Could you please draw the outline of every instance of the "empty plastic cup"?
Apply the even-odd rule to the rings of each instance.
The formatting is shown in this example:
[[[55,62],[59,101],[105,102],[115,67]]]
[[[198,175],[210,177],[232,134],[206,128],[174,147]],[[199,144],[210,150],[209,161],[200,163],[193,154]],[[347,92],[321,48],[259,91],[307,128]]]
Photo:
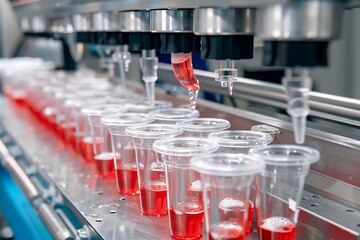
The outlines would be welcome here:
[[[261,159],[251,156],[243,154],[215,153],[217,154],[212,154],[193,157],[190,164],[191,169],[201,174],[201,178],[204,185],[204,189],[208,189],[203,196],[203,203],[205,211],[206,227],[207,236],[209,240],[222,239],[235,239],[240,240],[244,239],[246,226],[253,220],[248,218],[248,214],[254,212],[254,206],[249,200],[250,192],[255,175],[264,168],[264,164]]]
[[[295,240],[296,227],[299,211],[299,205],[306,176],[309,170],[311,164],[319,160],[320,156],[318,151],[309,147],[294,145],[269,145],[271,146],[260,147],[251,149],[248,154],[263,159],[265,165],[265,169],[259,176],[259,183],[257,197],[257,212],[258,234],[260,240],[271,240],[282,239]]]
[[[136,152],[137,167],[142,170],[138,172],[138,179],[140,191],[141,209],[143,214],[153,216],[161,216],[167,214],[167,201],[165,173],[165,167],[163,162],[158,161],[152,148],[153,142],[156,140],[166,138],[172,138],[181,134],[182,132],[181,128],[175,125],[161,124],[148,124],[148,125],[129,127],[126,130],[126,134],[132,137]]]
[[[206,138],[211,134],[209,133],[222,131],[228,129],[231,125],[229,121],[224,119],[214,118],[196,118],[198,119],[193,119],[185,120],[180,123],[180,125],[184,131],[183,136]]]
[[[190,169],[190,159],[195,156],[212,153],[218,149],[218,145],[214,142],[207,139],[191,138],[184,138],[179,137],[171,139],[163,139],[154,141],[153,148],[156,153],[159,160],[164,162],[166,171],[167,194],[169,211],[170,232],[172,237],[176,239],[200,239],[202,235],[204,216],[204,208],[202,202],[202,196],[203,192],[201,179],[199,174]]]
[[[167,108],[165,109],[159,109],[153,112],[155,119],[155,123],[173,124],[177,124],[177,123],[185,120],[190,119],[198,118],[200,114],[197,110],[188,109],[184,108]]]
[[[219,148],[218,152],[229,153],[243,153],[247,154],[251,148],[261,146],[265,146],[271,143],[272,138],[269,134],[260,132],[253,131],[231,130],[217,132],[209,134],[209,138],[219,144]]]
[[[255,125],[251,127],[251,131],[257,131],[267,133],[271,135],[273,140],[276,136],[276,135],[280,134],[280,130],[278,128],[271,126],[263,124],[259,124],[261,125]]]
[[[139,189],[138,180],[135,148],[131,137],[125,134],[126,127],[146,125],[153,121],[153,115],[149,114],[141,113],[124,113],[122,114],[116,114],[109,116],[101,118],[101,123],[108,127],[111,137],[112,150],[114,158],[116,179],[117,187],[119,194],[124,195],[139,195]],[[139,171],[143,171],[143,168],[140,168]]]

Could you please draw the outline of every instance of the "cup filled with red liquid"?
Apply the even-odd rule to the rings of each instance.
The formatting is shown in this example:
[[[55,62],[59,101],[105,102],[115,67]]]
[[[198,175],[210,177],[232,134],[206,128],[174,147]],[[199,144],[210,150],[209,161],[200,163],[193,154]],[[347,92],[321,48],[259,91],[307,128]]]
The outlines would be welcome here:
[[[231,125],[229,121],[224,119],[214,118],[198,118],[196,119],[191,119],[185,120],[180,123],[180,125],[184,131],[183,136],[186,136],[202,138],[207,138],[210,133],[222,131],[228,129]]]
[[[83,106],[81,109],[81,114],[85,117],[85,121],[81,124],[85,124],[83,136],[81,137],[79,146],[82,158],[85,162],[95,162],[98,170],[99,176],[103,178],[111,178],[111,175],[113,175],[113,159],[110,136],[107,130],[107,126],[102,124],[101,123],[101,117],[118,113],[122,113],[127,111],[126,107],[120,105],[108,104],[99,104],[97,105]]]
[[[253,210],[253,205],[251,205],[249,200],[250,192],[255,175],[264,168],[264,164],[262,160],[248,155],[242,154],[217,153],[213,154],[198,156],[191,159],[190,165],[191,169],[197,172],[201,175],[201,179],[204,185],[204,189],[209,188],[211,191],[204,191],[203,200],[206,218],[206,231],[209,240],[224,239],[244,240],[245,235],[245,227],[248,220],[248,212]]]
[[[141,209],[142,213],[149,216],[161,216],[166,215],[168,211],[167,198],[167,190],[165,176],[165,168],[164,163],[158,160],[152,148],[154,141],[159,139],[170,138],[180,135],[183,132],[179,126],[166,124],[149,124],[147,125],[128,127],[126,130],[126,134],[132,137],[135,146],[137,166],[141,171],[138,171],[138,179],[140,191]]]
[[[197,110],[194,110],[186,108],[162,108],[164,109],[159,109],[153,112],[155,118],[154,123],[171,124],[177,124],[177,123],[185,120],[198,118],[200,114]]]
[[[309,170],[311,164],[319,160],[320,156],[318,151],[309,147],[297,145],[270,145],[268,146],[254,148],[249,151],[249,154],[263,160],[265,164],[265,168],[259,176],[258,183],[259,183],[257,195],[257,212],[258,236],[260,240],[276,240],[280,239],[295,240],[296,226],[298,219],[299,209],[299,205],[306,176]]]
[[[167,187],[167,196],[169,211],[169,219],[171,236],[175,239],[201,239],[202,235],[204,219],[204,209],[202,197],[203,186],[199,174],[190,169],[190,159],[195,156],[212,153],[218,149],[218,145],[214,142],[206,139],[176,137],[172,139],[163,139],[154,141],[153,148],[157,155],[158,160],[165,163]]]
[[[120,113],[111,115],[101,118],[101,124],[108,127],[111,136],[112,152],[115,157],[114,159],[114,163],[117,187],[118,193],[121,195],[133,196],[139,194],[138,171],[143,171],[143,166],[137,167],[135,147],[131,136],[126,135],[125,131],[127,127],[136,126],[142,126],[151,123],[153,120],[153,115],[144,113]]]
[[[269,134],[260,132],[253,131],[231,130],[216,132],[209,134],[209,139],[213,140],[219,144],[219,153],[233,153],[240,154],[238,153],[248,154],[249,150],[254,147],[265,146],[271,143],[272,138]],[[248,219],[245,225],[245,234],[248,235],[252,233],[252,222],[254,210],[255,206],[254,207],[255,202],[256,190],[255,184],[252,184],[253,186],[250,191],[249,209],[248,214]]]

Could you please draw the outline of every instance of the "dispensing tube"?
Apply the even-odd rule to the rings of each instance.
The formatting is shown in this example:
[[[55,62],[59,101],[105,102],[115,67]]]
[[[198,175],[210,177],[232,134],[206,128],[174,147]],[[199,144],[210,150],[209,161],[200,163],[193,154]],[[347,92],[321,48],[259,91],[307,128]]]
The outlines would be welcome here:
[[[238,77],[237,70],[235,67],[234,61],[229,59],[225,59],[227,60],[220,60],[219,65],[219,69],[215,69],[215,81],[220,82],[222,88],[223,87],[227,87],[229,91],[229,94],[232,95],[233,85],[234,82],[238,81],[237,78]]]
[[[194,110],[196,109],[196,105],[199,89],[200,89],[199,82],[196,78],[194,72],[192,64],[192,57],[191,53],[171,53],[171,60],[173,71],[179,83],[189,91],[190,104],[192,109]]]
[[[282,80],[284,88],[288,98],[288,102],[287,113],[292,117],[293,127],[295,138],[295,142],[298,144],[303,144],[305,140],[306,122],[306,118],[310,111],[309,104],[309,93],[312,86],[312,80],[309,76],[308,69],[304,68],[297,67],[286,69],[285,74]]]
[[[158,59],[156,56],[155,49],[150,49],[152,50],[142,50],[142,56],[140,59],[140,66],[143,73],[143,77],[142,78],[145,83],[148,100],[150,105],[154,105],[155,99],[155,83],[158,78],[157,74],[158,66]]]
[[[113,56],[118,63],[119,65],[119,69],[120,81],[123,88],[125,89],[127,88],[126,77],[126,72],[128,71],[130,62],[131,62],[131,54],[128,50],[128,45],[121,45],[117,47],[115,52]]]

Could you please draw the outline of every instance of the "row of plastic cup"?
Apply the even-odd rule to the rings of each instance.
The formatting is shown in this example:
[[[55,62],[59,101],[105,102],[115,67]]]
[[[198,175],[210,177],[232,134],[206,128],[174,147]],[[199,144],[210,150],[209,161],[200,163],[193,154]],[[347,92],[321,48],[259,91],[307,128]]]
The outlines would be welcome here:
[[[198,239],[203,236],[205,222],[206,239],[242,239],[251,232],[251,225],[256,211],[259,238],[263,240],[294,239],[299,209],[299,203],[306,175],[311,164],[319,159],[319,153],[314,149],[293,145],[269,145],[277,131],[262,125],[253,127],[256,131],[225,130],[231,126],[227,120],[211,118],[199,118],[199,112],[181,108],[171,108],[171,103],[158,101],[152,106],[134,94],[122,93],[120,88],[115,91],[100,79],[69,78],[55,75],[54,80],[35,77],[29,80],[13,80],[18,83],[9,88],[14,91],[21,87],[25,94],[22,104],[28,107],[34,114],[80,154],[85,162],[95,163],[100,178],[116,178],[118,193],[124,195],[140,195],[140,205],[142,213],[149,216],[169,216],[170,234],[175,239]],[[65,82],[58,85],[59,79]],[[265,133],[271,131],[272,136]]]

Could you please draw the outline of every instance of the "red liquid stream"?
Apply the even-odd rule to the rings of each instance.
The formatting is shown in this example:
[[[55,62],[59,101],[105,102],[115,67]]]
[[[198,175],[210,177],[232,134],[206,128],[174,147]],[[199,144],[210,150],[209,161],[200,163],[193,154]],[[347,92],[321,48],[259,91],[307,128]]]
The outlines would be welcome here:
[[[227,199],[222,200],[219,205],[219,215],[220,221],[231,221],[238,222],[240,226],[242,226],[242,222],[245,216],[245,205],[242,200],[240,200],[229,198],[225,198]],[[253,202],[249,201],[248,206],[248,215],[245,222],[245,234],[247,235],[251,233],[252,231],[251,224],[252,226],[252,221],[254,210],[254,206]]]
[[[225,221],[215,225],[211,226],[209,232],[209,240],[243,240],[244,238],[243,228],[236,222],[229,221]]]
[[[99,177],[103,179],[110,179],[115,177],[115,172],[114,163],[113,154],[108,152],[104,152],[95,156],[95,164]]]
[[[82,158],[85,162],[94,162],[94,151],[93,144],[95,144],[95,149],[96,147],[97,152],[101,152],[102,145],[103,143],[103,139],[99,137],[93,137],[89,136],[87,137],[83,137],[80,142],[80,150]]]
[[[145,215],[154,216],[159,216],[166,215],[167,213],[167,199],[166,184],[165,182],[157,181],[152,181],[147,184],[142,185],[140,188],[140,194],[142,211]]]
[[[138,179],[137,172],[137,168],[135,164],[131,164],[133,165],[121,165],[119,169],[118,167],[116,170],[116,178],[117,186],[119,194],[124,195],[138,195],[139,193]]]
[[[184,201],[170,207],[170,214],[171,236],[176,239],[201,239],[202,234],[202,230],[204,218],[204,211],[201,205],[196,202],[188,201]]]
[[[172,57],[172,65],[173,71],[177,79],[183,87],[184,87],[190,90],[195,91],[199,90],[199,81],[196,79],[192,65],[191,54],[183,54],[183,57]]]
[[[285,218],[281,217],[272,217],[266,219],[262,221],[259,227],[259,233],[258,231],[259,239],[264,240],[294,240],[295,238],[296,228],[294,224],[289,220]]]

